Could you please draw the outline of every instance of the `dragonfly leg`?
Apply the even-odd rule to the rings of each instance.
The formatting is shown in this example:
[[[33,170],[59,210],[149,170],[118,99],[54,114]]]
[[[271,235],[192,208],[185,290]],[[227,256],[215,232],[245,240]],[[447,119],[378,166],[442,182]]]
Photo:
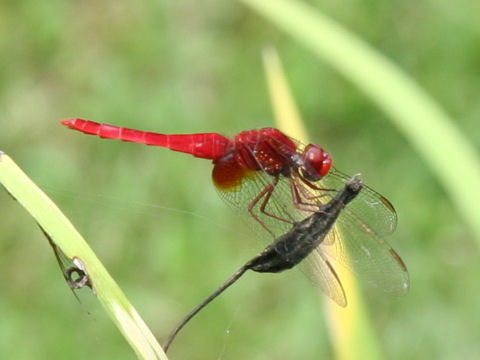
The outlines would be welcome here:
[[[337,189],[320,187],[305,178],[299,171],[295,172],[295,179],[300,179],[302,184],[307,185],[308,187],[314,191],[331,192],[335,192],[339,190]],[[307,200],[313,200],[318,199],[326,195],[322,193],[318,195],[313,195],[312,193],[308,192],[304,186],[299,187],[303,190],[304,196]]]
[[[314,184],[302,176],[300,172],[296,171],[292,175],[290,179],[290,184],[293,202],[296,208],[302,211],[313,212],[318,211],[318,210],[322,204],[321,199],[325,197],[329,196],[328,192],[337,192],[337,189],[322,188]],[[312,189],[316,194],[311,192],[308,188]]]
[[[292,224],[294,224],[294,221],[290,219],[286,219],[271,213],[266,210],[266,207],[270,198],[278,183],[280,177],[276,176],[274,180],[263,189],[248,206],[248,210],[251,216],[258,222],[270,233],[274,236],[275,235],[254,212],[253,210],[263,197],[260,207],[260,212],[266,216],[270,217],[274,219]]]
[[[305,196],[305,189],[301,186],[296,183],[295,180],[291,180],[290,185],[292,196],[294,206],[299,210],[309,212],[314,212],[319,210],[321,203],[312,201],[323,195],[316,196],[313,198],[309,198]],[[307,201],[303,201],[305,197]],[[301,192],[303,194],[303,198],[302,196]]]
[[[312,183],[306,179],[298,172],[293,174],[290,180],[290,185],[294,206],[298,209],[302,211],[313,212],[318,211],[323,204],[320,200],[325,197],[332,197],[327,192],[338,192],[334,189],[322,188]],[[308,188],[310,188],[315,191],[320,192],[316,194],[309,191]]]
[[[271,185],[271,188],[267,192],[263,201],[260,207],[260,211],[267,216],[287,223],[294,224],[294,221],[291,219],[286,219],[275,215],[266,211],[266,207],[270,198],[278,183],[278,176]]]

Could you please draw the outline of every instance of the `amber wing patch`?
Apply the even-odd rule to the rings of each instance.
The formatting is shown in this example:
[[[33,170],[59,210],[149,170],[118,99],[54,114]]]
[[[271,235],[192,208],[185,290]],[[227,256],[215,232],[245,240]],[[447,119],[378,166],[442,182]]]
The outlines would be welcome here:
[[[231,191],[241,186],[245,180],[254,176],[255,171],[253,171],[244,167],[240,166],[237,162],[232,160],[230,161],[221,161],[215,164],[212,174],[212,178],[215,185],[219,190],[224,191]]]

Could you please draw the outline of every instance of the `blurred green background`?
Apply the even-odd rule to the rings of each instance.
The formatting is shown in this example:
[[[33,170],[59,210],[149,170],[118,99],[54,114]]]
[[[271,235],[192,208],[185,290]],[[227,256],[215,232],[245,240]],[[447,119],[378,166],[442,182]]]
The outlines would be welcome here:
[[[365,288],[369,311],[384,354],[388,359],[476,359],[480,357],[480,297],[478,249],[475,240],[425,163],[391,124],[357,89],[259,16],[236,2],[211,1],[32,1],[4,1],[0,2],[0,149],[6,152],[48,193],[83,234],[151,328],[162,340],[183,315],[264,246],[218,197],[210,181],[210,162],[162,149],[99,139],[68,131],[57,121],[72,116],[159,132],[219,132],[231,136],[242,130],[274,125],[261,58],[261,48],[272,43],[277,47],[312,141],[318,142],[332,153],[337,167],[350,174],[361,172],[366,182],[394,202],[399,215],[399,227],[388,240],[408,264],[412,287],[407,297],[398,300]],[[89,291],[80,292],[81,304],[76,301],[62,278],[47,242],[28,214],[4,192],[0,193],[0,359],[94,358],[134,358],[134,354]],[[359,35],[411,74],[446,110],[475,145],[480,146],[480,3],[473,1],[330,1],[308,1]],[[298,270],[278,275],[249,274],[192,321],[178,337],[169,354],[172,359],[328,359],[334,357],[317,291]]]

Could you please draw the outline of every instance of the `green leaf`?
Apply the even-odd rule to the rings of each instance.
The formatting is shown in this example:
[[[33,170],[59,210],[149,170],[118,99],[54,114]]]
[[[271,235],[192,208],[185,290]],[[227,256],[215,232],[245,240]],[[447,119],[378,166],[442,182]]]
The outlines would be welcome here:
[[[94,292],[102,304],[139,358],[144,359],[157,359],[168,360],[155,338],[137,312],[88,245],[74,227],[58,208],[5,153],[0,151],[0,182],[9,193],[15,199],[24,207],[40,226],[47,236],[54,244],[54,249],[60,249],[64,255],[82,268],[87,273]]]

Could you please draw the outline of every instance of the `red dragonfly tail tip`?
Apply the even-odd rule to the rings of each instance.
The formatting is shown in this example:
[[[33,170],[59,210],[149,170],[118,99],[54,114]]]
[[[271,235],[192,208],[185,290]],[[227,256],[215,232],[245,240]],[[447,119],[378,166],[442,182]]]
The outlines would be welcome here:
[[[60,121],[61,123],[62,124],[69,127],[73,124],[72,123],[77,119],[65,119]]]

